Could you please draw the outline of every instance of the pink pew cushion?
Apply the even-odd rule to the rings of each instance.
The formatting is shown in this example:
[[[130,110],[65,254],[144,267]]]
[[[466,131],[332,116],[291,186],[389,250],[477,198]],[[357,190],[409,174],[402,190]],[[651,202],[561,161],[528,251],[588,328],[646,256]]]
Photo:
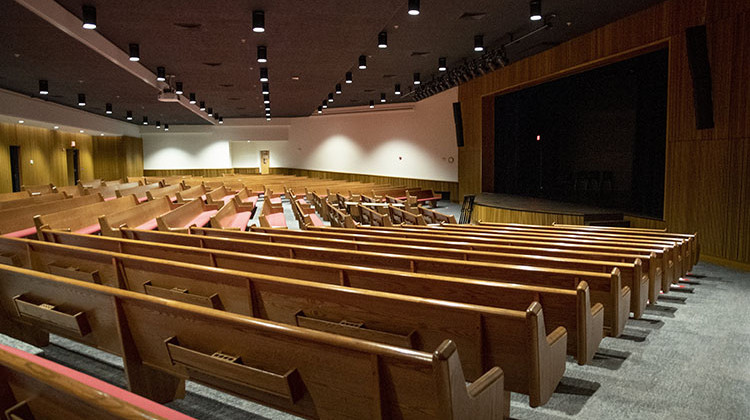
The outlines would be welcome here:
[[[146,196],[138,198],[138,202],[141,203],[148,201],[148,198],[149,197]]]
[[[214,216],[217,212],[217,210],[212,210],[208,211],[204,211],[195,218],[189,222],[184,227],[195,225],[199,227],[203,227],[209,223],[211,216]]]
[[[303,205],[307,205],[308,203],[305,198],[301,198],[297,200],[298,202],[299,203]]]
[[[230,219],[225,219],[221,221],[223,228],[237,228],[244,231],[247,227],[247,225],[251,217],[251,212],[241,212],[236,214]]]
[[[96,223],[98,224],[91,225],[77,230],[72,233],[83,234],[92,234],[97,233],[101,230],[100,224]]]
[[[418,202],[432,201],[436,200],[440,200],[441,198],[442,197],[434,196],[432,197],[422,198],[418,198],[417,201]]]
[[[252,196],[240,201],[243,203],[250,203],[254,205],[256,205],[258,200],[258,197],[256,196]]]
[[[147,222],[135,227],[135,229],[140,230],[153,230],[157,229],[158,225],[156,219],[154,218]]]
[[[266,219],[271,226],[274,227],[287,227],[286,220],[284,213],[279,212],[281,213],[274,213],[269,215],[265,215]]]
[[[22,238],[33,235],[37,232],[36,227],[32,227],[14,232],[10,232],[2,235],[3,237],[18,238]]]
[[[280,197],[274,198],[272,197],[270,200],[271,204],[280,204],[282,203],[282,199]]]
[[[314,213],[310,213],[309,216],[313,224],[313,226],[324,226],[324,224],[323,222],[318,215]]]
[[[230,201],[231,201],[234,196],[235,195],[227,195],[222,198],[223,203],[226,204]]]
[[[95,378],[45,359],[5,345],[0,345],[0,349],[19,357],[23,358],[46,369],[68,377],[89,387],[138,407],[146,411],[150,412],[167,419],[184,420],[194,420],[193,418],[173,410],[162,405]]]
[[[113,200],[117,198],[116,196],[112,196],[110,197],[106,197],[105,196],[104,201],[108,201]]]

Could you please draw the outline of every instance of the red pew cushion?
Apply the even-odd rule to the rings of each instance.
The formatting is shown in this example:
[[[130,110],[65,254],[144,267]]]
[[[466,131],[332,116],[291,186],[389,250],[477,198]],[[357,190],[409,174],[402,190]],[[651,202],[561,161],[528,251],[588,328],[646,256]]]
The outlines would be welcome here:
[[[94,234],[99,232],[101,228],[99,223],[92,225],[91,225],[75,231],[72,233],[83,234]]]
[[[279,212],[281,213],[275,213],[268,215],[265,216],[269,224],[273,227],[287,227],[286,220],[284,213]]]
[[[156,219],[155,218],[143,224],[136,227],[135,228],[135,229],[140,230],[154,230],[158,227]]]
[[[10,232],[2,235],[3,237],[18,238],[24,238],[24,237],[33,235],[37,232],[36,227],[32,227],[14,232]]]
[[[210,220],[210,217],[216,214],[218,210],[212,210],[208,211],[204,211],[195,218],[187,223],[185,227],[195,225],[199,227],[202,227],[208,224]]]

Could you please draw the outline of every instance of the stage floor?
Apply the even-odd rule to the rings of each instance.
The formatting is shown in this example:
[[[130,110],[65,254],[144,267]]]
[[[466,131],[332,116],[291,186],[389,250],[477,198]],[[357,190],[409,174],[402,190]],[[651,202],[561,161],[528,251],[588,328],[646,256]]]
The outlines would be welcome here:
[[[487,207],[499,208],[520,211],[559,214],[563,214],[583,216],[590,215],[608,215],[625,214],[620,210],[610,209],[573,203],[562,202],[544,199],[514,195],[493,193],[480,193],[475,199],[475,205],[479,205]]]

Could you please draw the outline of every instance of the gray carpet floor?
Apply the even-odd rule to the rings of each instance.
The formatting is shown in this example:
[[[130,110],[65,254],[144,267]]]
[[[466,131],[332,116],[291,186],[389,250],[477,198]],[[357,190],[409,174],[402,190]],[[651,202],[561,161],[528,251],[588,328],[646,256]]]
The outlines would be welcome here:
[[[646,310],[645,316],[641,320],[630,319],[621,338],[605,338],[592,364],[580,367],[573,359],[568,359],[565,376],[546,406],[531,409],[525,396],[512,394],[511,417],[518,419],[750,419],[750,273],[702,262],[695,267],[689,279],[700,284],[691,285],[693,293],[671,292]],[[1,335],[0,342],[31,352],[121,387],[125,385],[122,363],[119,358],[54,335],[48,348],[39,349]],[[166,404],[172,408],[199,419],[292,419],[296,417],[189,382],[186,398]],[[441,202],[439,211],[458,215],[460,204]],[[297,227],[288,204],[284,203],[290,229]]]

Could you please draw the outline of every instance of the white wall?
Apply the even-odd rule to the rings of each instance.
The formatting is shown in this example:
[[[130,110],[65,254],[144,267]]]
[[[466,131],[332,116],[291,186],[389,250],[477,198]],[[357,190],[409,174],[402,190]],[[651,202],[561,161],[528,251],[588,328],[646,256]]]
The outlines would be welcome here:
[[[270,150],[271,166],[447,181],[457,181],[457,150],[452,109],[452,103],[458,100],[455,88],[414,104],[411,109],[387,110],[387,106],[361,112],[273,120],[269,122],[256,119],[225,119],[224,126],[175,126],[167,133],[149,127],[142,130],[145,169],[179,169],[259,167],[259,150]]]

